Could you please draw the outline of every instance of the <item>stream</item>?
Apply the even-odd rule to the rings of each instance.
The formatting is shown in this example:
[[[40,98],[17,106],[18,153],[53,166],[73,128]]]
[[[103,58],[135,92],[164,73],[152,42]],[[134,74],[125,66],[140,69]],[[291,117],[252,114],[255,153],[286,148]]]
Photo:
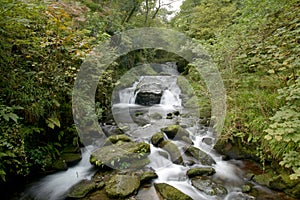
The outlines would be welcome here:
[[[180,89],[177,83],[178,72],[174,63],[168,63],[160,69],[160,74],[156,76],[140,76],[138,81],[125,88],[116,88],[114,92],[112,111],[115,123],[119,127],[123,127],[123,131],[134,140],[146,142],[151,145],[150,163],[148,167],[153,169],[158,176],[153,183],[166,183],[176,188],[196,200],[241,200],[264,199],[264,197],[257,196],[255,197],[242,192],[242,186],[248,181],[242,168],[245,164],[241,161],[234,160],[224,161],[222,158],[213,148],[216,138],[213,137],[213,130],[200,124],[199,123],[199,107],[187,108],[183,106],[188,98]],[[173,124],[177,124],[186,129],[189,133],[194,146],[200,149],[212,157],[215,162],[212,166],[216,172],[211,178],[225,187],[228,192],[225,197],[211,196],[204,193],[194,187],[186,174],[191,167],[205,167],[200,162],[196,162],[183,156],[184,164],[175,164],[166,155],[164,150],[151,144],[150,139],[153,134],[158,132],[163,128]],[[93,151],[93,146],[82,148],[82,159],[77,165],[70,168],[67,171],[59,172],[47,176],[29,185],[25,191],[22,200],[32,199],[39,200],[60,200],[65,199],[66,192],[74,185],[84,179],[91,179],[97,170],[89,163],[90,152]],[[161,94],[159,103],[147,106],[136,104],[138,98],[146,98],[144,97],[139,97],[138,92],[153,91],[154,89],[156,94]],[[159,199],[152,186],[152,190],[141,188],[135,198],[143,200],[148,199],[154,200]],[[274,199],[280,198],[276,193],[254,183],[254,187],[268,194]],[[180,150],[184,155],[184,142],[177,140],[173,142]],[[156,96],[151,100],[155,101]]]

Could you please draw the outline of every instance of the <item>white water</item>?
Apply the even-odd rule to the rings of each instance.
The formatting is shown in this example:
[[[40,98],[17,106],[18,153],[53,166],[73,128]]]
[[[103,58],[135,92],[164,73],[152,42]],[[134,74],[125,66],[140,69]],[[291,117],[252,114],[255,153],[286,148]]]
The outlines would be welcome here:
[[[64,199],[67,191],[74,185],[84,179],[91,179],[95,172],[96,172],[93,166],[89,163],[89,158],[92,147],[82,148],[82,160],[75,166],[70,168],[66,171],[58,172],[54,174],[47,176],[36,182],[32,183],[29,187],[25,192],[26,196],[22,199],[25,199],[29,197],[35,200],[60,200]]]
[[[114,113],[116,122],[122,126],[129,126],[131,129],[126,133],[148,142],[151,137],[151,135],[157,132],[162,128],[170,124],[179,123],[183,121],[187,124],[193,120],[197,121],[197,119],[190,118],[184,119],[181,116],[179,119],[167,120],[166,117],[167,114],[176,110],[183,111],[182,102],[180,98],[181,92],[177,84],[177,78],[174,74],[173,76],[159,76],[153,77],[153,80],[160,80],[163,84],[165,88],[159,105],[155,105],[148,107],[135,105],[135,94],[137,83],[134,84],[133,87],[119,91],[120,104],[112,105],[114,109],[120,109],[118,114]],[[160,154],[165,151],[150,144],[151,146],[151,154],[149,155],[150,163],[148,166],[155,170],[158,176],[155,182],[160,183],[166,183],[175,187],[196,200],[219,200],[221,197],[209,196],[193,187],[190,180],[186,175],[186,173],[191,167],[175,164],[170,161],[170,158],[166,158]],[[240,187],[243,182],[240,173],[234,165],[226,161],[222,161],[221,156],[214,152],[213,147],[214,141],[211,146],[202,142],[203,138],[209,138],[214,140],[212,131],[210,130],[203,133],[197,133],[198,127],[197,123],[189,123],[192,124],[186,128],[190,133],[195,146],[210,155],[217,162],[213,166],[217,172],[212,178],[223,184],[227,189],[229,193],[227,197],[234,193],[241,191]],[[164,117],[159,120],[151,120],[146,126],[140,127],[132,120],[128,120],[133,116],[132,113],[141,112],[143,110],[145,118],[153,113],[159,113]],[[184,144],[178,141],[173,141],[184,154],[182,148]],[[199,167],[203,166],[199,163],[192,166],[193,167]],[[149,80],[150,77],[146,77],[148,82]],[[131,97],[129,98],[129,92],[130,90]],[[144,80],[142,76],[140,80]]]

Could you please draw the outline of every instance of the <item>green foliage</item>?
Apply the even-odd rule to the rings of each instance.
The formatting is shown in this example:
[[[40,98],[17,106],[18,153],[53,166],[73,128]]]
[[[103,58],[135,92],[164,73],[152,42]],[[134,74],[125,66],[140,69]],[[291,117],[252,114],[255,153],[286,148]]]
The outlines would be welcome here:
[[[280,164],[288,168],[292,168],[293,172],[290,177],[296,180],[300,175],[300,165],[299,160],[297,160],[300,156],[299,149],[300,151],[300,77],[296,81],[296,82],[287,87],[283,88],[279,90],[279,98],[284,100],[284,105],[276,112],[274,116],[270,118],[271,122],[270,126],[264,131],[268,133],[264,138],[271,144],[269,145],[272,155],[276,158],[282,160]]]
[[[11,107],[3,105],[1,101],[0,108],[0,182],[6,181],[6,177],[10,177],[17,175],[26,176],[29,172],[27,161],[27,157],[25,152],[24,139],[24,135],[19,131],[20,127],[19,121],[20,117],[15,113],[22,108],[17,106]]]
[[[295,161],[299,156],[299,106],[299,74],[300,70],[299,59],[299,11],[299,0],[275,0],[255,1],[251,0],[237,1],[192,0],[185,0],[182,6],[182,10],[173,20],[174,27],[200,40],[211,54],[214,60],[218,65],[223,77],[224,82],[227,89],[227,116],[222,138],[226,140],[239,141],[241,145],[246,146],[254,152],[261,160],[264,165],[266,160],[271,159],[292,170],[290,178],[299,178],[299,163]]]
[[[64,146],[59,143],[67,145],[75,142],[78,146],[78,140],[73,123],[71,104],[71,95],[73,84],[82,61],[93,47],[109,36],[103,30],[105,25],[100,19],[100,15],[89,11],[86,7],[79,3],[69,1],[49,2],[41,2],[37,0],[21,1],[4,0],[0,2],[0,66],[0,72],[3,76],[0,81],[1,106],[0,111],[1,123],[0,144],[1,156],[0,173],[3,181],[6,176],[11,177],[17,175],[26,175],[32,171],[39,171],[48,170],[51,165],[58,157]]]

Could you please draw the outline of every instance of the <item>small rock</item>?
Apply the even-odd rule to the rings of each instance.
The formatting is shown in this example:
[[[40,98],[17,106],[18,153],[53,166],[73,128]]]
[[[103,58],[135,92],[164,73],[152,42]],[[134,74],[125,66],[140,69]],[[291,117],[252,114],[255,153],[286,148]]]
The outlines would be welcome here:
[[[71,188],[67,195],[68,198],[75,199],[84,198],[88,193],[97,188],[97,186],[95,182],[88,180],[83,180]]]
[[[162,119],[162,115],[158,113],[152,113],[152,115],[151,113],[149,117],[152,119],[157,120]]]
[[[190,178],[197,176],[202,176],[204,175],[209,176],[215,174],[215,172],[216,172],[214,168],[210,167],[203,167],[201,168],[193,168],[188,170],[187,172],[187,176]]]
[[[171,200],[192,200],[192,198],[174,187],[165,183],[158,183],[154,185],[155,187],[155,188],[162,197],[162,199]]]
[[[159,132],[155,134],[151,137],[151,143],[155,146],[157,147],[161,141],[162,142],[164,140],[164,136],[163,133]]]
[[[194,187],[208,195],[215,196],[224,196],[228,193],[225,187],[217,183],[216,183],[209,178],[207,177],[198,177],[200,176],[192,178],[192,184]]]
[[[175,111],[172,113],[176,116],[179,116],[180,114],[180,112],[179,111]]]
[[[247,193],[251,191],[252,190],[252,186],[250,184],[246,184],[242,186],[242,192]]]
[[[114,135],[110,136],[107,138],[107,142],[105,143],[110,143],[114,144],[120,141],[125,142],[130,142],[132,141],[131,138],[124,134],[120,134],[122,135]]]
[[[182,164],[183,162],[183,157],[182,159],[181,153],[178,148],[175,144],[168,140],[164,140],[166,141],[162,141],[159,146],[170,154],[171,160],[173,163],[178,164]]]
[[[156,173],[152,171],[147,171],[143,173],[142,174],[140,178],[140,181],[143,182],[147,182],[158,177]]]
[[[209,165],[211,166],[212,164],[216,164],[216,163],[211,156],[207,154],[203,151],[193,146],[189,146],[186,152],[187,154],[188,155],[189,155],[193,157],[199,161],[201,162],[201,164],[205,165]]]
[[[178,125],[170,125],[170,126],[160,129],[169,137],[167,138],[174,139],[182,139],[182,137],[187,136],[185,137],[189,137],[189,132]]]

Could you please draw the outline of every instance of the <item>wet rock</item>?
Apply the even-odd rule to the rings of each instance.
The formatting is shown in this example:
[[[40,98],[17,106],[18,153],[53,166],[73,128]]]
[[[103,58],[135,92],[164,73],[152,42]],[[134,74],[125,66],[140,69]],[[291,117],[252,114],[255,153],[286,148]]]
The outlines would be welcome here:
[[[243,193],[247,193],[251,191],[252,189],[252,185],[248,184],[246,184],[242,186],[242,191]]]
[[[162,119],[162,115],[158,113],[153,113],[149,115],[150,118],[156,120]]]
[[[120,141],[125,142],[130,142],[132,141],[131,138],[124,134],[120,134],[122,135],[114,135],[110,136],[107,138],[107,142],[105,143],[115,144]]]
[[[199,168],[193,168],[188,170],[187,172],[187,176],[190,178],[197,176],[204,176],[202,175],[208,176],[212,175],[216,173],[215,169],[211,167],[203,167]]]
[[[154,185],[157,191],[162,197],[162,199],[171,200],[192,200],[192,198],[182,192],[174,187],[165,183],[159,183]]]
[[[178,116],[180,115],[180,112],[179,111],[175,111],[174,110],[173,115]]]
[[[159,145],[159,146],[170,154],[171,160],[173,163],[178,164],[182,164],[183,162],[183,161],[180,150],[178,148],[175,144],[168,140],[164,140],[166,141],[162,141]]]
[[[209,178],[207,177],[198,177],[200,176],[192,178],[192,184],[194,187],[208,195],[215,196],[224,196],[228,193],[225,187],[215,182]]]
[[[61,156],[63,160],[67,163],[68,166],[74,165],[79,162],[82,158],[81,153],[63,153]]]
[[[162,96],[162,91],[160,90],[156,91],[152,90],[154,91],[142,91],[138,92],[136,98],[135,103],[141,105],[147,106],[151,106],[157,104],[159,104]]]
[[[155,172],[151,171],[145,171],[147,172],[143,172],[140,177],[140,181],[143,182],[147,182],[158,177],[158,176]]]
[[[105,167],[122,169],[129,168],[133,168],[137,166],[140,167],[144,166],[147,163],[149,163],[147,156],[149,155],[150,151],[150,145],[146,143],[142,142],[139,143],[135,142],[125,142],[121,143],[117,143],[113,145],[107,146],[105,146],[96,150],[96,151],[91,154],[90,160],[91,164],[101,168],[107,168]]]
[[[216,164],[216,163],[211,156],[207,154],[203,151],[193,146],[189,146],[186,151],[186,154],[191,156],[195,158],[196,159],[201,162],[201,164],[205,165],[209,165],[211,166],[212,164]]]
[[[189,137],[183,136],[182,139],[182,141],[186,142],[188,144],[192,145],[193,143],[193,142]]]
[[[96,189],[97,188],[97,184],[95,182],[88,180],[83,180],[81,181],[70,189],[67,195],[67,198],[72,199],[78,199],[83,198],[90,192]]]
[[[148,124],[150,124],[150,119],[146,116],[137,116],[139,117],[134,117],[132,118],[135,123],[140,126],[144,126]]]
[[[159,132],[155,134],[151,137],[151,143],[155,146],[157,147],[160,143],[161,142],[164,140],[164,136],[163,133]]]
[[[171,125],[169,126],[161,129],[161,131],[162,131],[169,137],[167,138],[174,139],[182,139],[182,137],[189,137],[189,132],[178,125]]]
[[[140,181],[138,177],[133,175],[117,175],[119,174],[112,176],[108,182],[106,184],[105,190],[107,194],[110,198],[125,198],[134,193],[137,191],[140,185]]]

